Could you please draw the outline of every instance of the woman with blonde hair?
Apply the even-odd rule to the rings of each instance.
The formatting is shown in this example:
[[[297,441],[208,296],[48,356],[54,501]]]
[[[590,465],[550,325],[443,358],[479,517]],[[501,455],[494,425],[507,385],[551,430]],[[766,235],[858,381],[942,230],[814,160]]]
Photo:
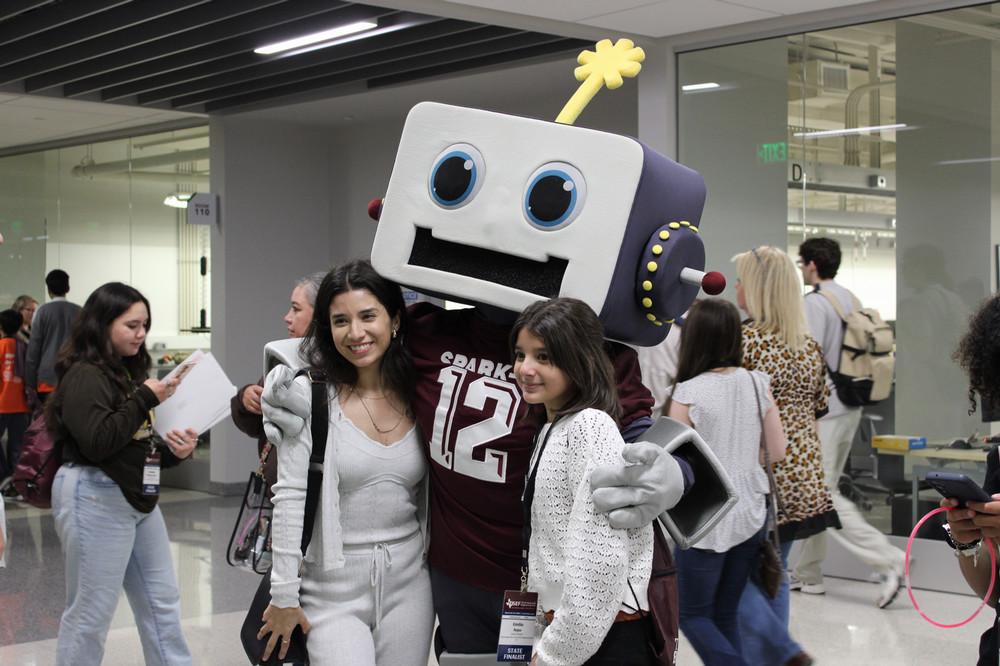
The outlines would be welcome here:
[[[747,369],[761,371],[771,377],[771,387],[787,440],[787,452],[784,460],[772,464],[783,511],[779,515],[778,531],[785,568],[792,542],[840,525],[825,481],[816,422],[827,411],[826,367],[821,348],[808,331],[799,278],[793,261],[783,250],[769,246],[762,246],[736,256],[738,279],[736,290],[738,304],[750,318],[743,323],[743,364]],[[789,664],[796,666],[811,664],[812,660],[788,634],[789,600],[789,581],[785,578],[775,599],[769,599],[754,576],[741,598],[740,613],[744,655],[753,664]]]

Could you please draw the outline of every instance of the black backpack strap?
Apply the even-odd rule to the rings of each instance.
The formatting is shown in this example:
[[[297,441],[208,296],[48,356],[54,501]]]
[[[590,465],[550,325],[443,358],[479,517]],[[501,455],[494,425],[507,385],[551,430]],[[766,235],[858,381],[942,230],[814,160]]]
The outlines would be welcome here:
[[[327,379],[324,372],[316,370],[302,370],[297,374],[307,374],[310,380],[312,389],[312,412],[311,425],[312,445],[307,478],[307,487],[301,545],[301,550],[304,557],[311,538],[322,485],[326,445],[329,423]]]

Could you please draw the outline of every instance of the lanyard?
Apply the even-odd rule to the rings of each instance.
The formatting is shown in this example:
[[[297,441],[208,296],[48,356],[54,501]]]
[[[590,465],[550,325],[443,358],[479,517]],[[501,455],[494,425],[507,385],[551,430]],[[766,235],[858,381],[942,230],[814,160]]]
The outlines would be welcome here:
[[[536,454],[534,466],[529,468],[522,497],[522,551],[521,574],[521,591],[525,592],[527,588],[528,556],[531,533],[531,510],[535,489],[537,471],[543,453],[549,438],[556,425],[565,415],[560,415],[551,422],[540,445],[538,445],[538,436],[536,432],[535,441]]]

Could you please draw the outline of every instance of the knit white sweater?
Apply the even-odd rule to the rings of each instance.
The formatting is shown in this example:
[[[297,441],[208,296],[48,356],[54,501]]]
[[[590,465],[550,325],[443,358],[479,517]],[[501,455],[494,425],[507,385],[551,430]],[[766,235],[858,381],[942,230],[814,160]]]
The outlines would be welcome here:
[[[635,603],[628,585],[630,581],[643,609],[647,609],[646,592],[651,568],[653,540],[652,526],[620,531],[611,527],[605,514],[596,514],[591,498],[590,478],[595,467],[606,464],[625,465],[621,453],[624,443],[612,418],[601,410],[587,409],[556,424],[549,437],[540,461],[532,461],[538,468],[531,518],[532,529],[529,554],[529,588],[539,593],[539,610],[555,610],[554,621],[545,630],[536,648],[539,666],[567,666],[583,663],[598,650],[624,601],[633,612]],[[539,438],[539,446],[546,433],[544,429]]]

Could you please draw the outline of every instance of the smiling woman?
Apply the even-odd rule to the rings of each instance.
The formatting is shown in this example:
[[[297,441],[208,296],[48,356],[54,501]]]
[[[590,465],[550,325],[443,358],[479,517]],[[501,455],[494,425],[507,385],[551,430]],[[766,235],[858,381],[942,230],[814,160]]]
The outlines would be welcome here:
[[[270,634],[266,655],[275,650],[283,658],[288,639],[296,625],[308,632],[307,649],[312,663],[339,664],[425,666],[429,649],[433,614],[429,573],[426,563],[425,483],[427,464],[410,404],[416,382],[413,361],[404,343],[408,322],[400,286],[380,276],[367,261],[351,261],[329,272],[320,286],[304,349],[312,369],[324,371],[328,379],[330,423],[326,442],[313,442],[310,427],[277,438],[278,478],[274,495],[272,601],[264,613],[260,639]],[[326,446],[325,466],[314,531],[299,577],[300,547],[310,454],[314,446]],[[267,377],[263,405],[266,423],[272,412],[268,401],[274,392],[281,401],[303,389],[310,395],[309,380],[280,365]]]

